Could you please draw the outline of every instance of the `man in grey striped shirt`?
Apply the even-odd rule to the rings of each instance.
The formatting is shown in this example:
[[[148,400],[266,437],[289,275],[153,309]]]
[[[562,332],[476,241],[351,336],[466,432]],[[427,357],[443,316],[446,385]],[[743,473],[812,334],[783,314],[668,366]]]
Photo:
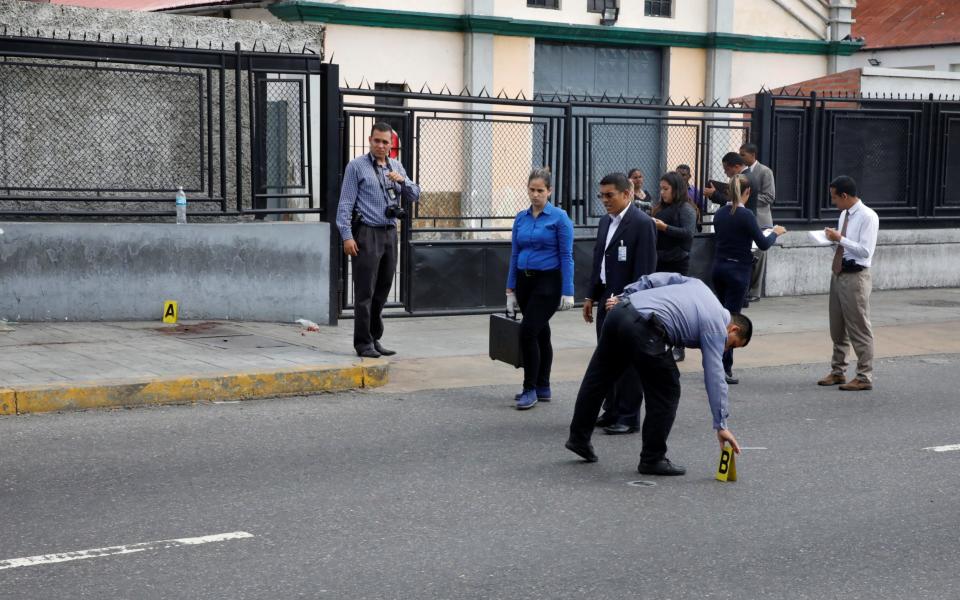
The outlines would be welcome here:
[[[354,330],[353,343],[358,356],[374,358],[395,353],[380,344],[383,333],[382,313],[393,282],[397,261],[397,218],[402,210],[401,200],[411,202],[419,200],[420,188],[409,179],[401,163],[389,157],[392,143],[392,127],[385,123],[379,122],[374,124],[369,137],[370,152],[354,159],[347,165],[343,179],[336,220],[345,254],[352,257],[354,294]],[[356,209],[359,223],[353,216]]]

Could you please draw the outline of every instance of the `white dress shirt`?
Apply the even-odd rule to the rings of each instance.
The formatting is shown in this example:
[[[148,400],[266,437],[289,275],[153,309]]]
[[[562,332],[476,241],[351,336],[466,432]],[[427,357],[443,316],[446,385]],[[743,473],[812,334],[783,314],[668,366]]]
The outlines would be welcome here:
[[[844,218],[848,218],[846,233],[841,239],[839,243],[843,248],[843,259],[852,259],[860,266],[867,268],[871,266],[876,244],[879,228],[879,219],[878,214],[859,199],[852,207],[841,213],[838,223],[838,231],[842,231]]]
[[[625,214],[630,209],[630,204],[627,204],[626,208],[617,215],[611,218],[611,222],[609,226],[604,247],[604,251],[606,250],[614,236]],[[606,285],[605,266],[605,261],[606,257],[604,253],[601,263],[600,280],[602,284]]]

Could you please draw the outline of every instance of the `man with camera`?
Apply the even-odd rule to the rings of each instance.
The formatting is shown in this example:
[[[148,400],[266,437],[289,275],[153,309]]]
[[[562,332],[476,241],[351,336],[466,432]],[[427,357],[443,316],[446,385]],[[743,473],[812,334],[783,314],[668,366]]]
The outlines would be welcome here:
[[[344,253],[352,258],[354,294],[354,346],[358,356],[373,358],[392,355],[396,352],[383,347],[380,342],[383,332],[382,312],[394,279],[397,260],[397,220],[407,216],[402,203],[418,201],[420,193],[419,187],[409,179],[401,163],[389,157],[392,144],[392,129],[389,124],[378,122],[373,125],[368,139],[370,152],[353,160],[347,165],[343,179],[336,220],[343,244]]]

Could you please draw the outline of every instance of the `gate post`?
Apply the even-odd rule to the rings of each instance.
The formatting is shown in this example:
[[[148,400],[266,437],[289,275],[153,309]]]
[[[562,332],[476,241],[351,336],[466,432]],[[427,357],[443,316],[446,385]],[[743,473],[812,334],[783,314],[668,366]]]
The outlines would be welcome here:
[[[768,165],[772,165],[774,152],[773,143],[773,105],[772,94],[768,92],[762,92],[755,95],[756,105],[751,118],[751,139],[758,147],[758,159]]]
[[[339,67],[335,64],[322,65],[320,81],[320,116],[318,120],[320,128],[320,166],[321,198],[324,220],[330,224],[329,297],[329,325],[337,325],[340,309],[341,289],[341,271],[344,261],[340,236],[336,224],[336,216],[339,199],[340,182],[342,174],[341,147],[342,137],[341,133],[343,109],[339,86]]]

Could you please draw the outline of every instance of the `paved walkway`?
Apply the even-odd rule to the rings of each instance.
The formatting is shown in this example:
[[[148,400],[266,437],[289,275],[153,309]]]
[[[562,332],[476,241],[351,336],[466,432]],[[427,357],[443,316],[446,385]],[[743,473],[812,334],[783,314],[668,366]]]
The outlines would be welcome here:
[[[174,327],[157,322],[85,323],[0,323],[0,414],[157,403],[227,400],[370,387],[389,393],[427,389],[444,389],[521,381],[520,373],[506,365],[488,360],[487,315],[388,319],[384,344],[400,352],[390,360],[357,359],[350,347],[352,320],[344,320],[336,327],[321,327],[320,332],[304,332],[299,325],[249,322],[183,323]],[[877,342],[877,357],[960,353],[960,288],[874,292],[873,319]],[[746,311],[756,324],[752,345],[737,353],[737,368],[823,362],[825,373],[830,352],[826,296],[764,298]],[[557,381],[579,381],[595,343],[593,326],[583,322],[578,309],[556,315],[551,322],[556,357],[553,378]],[[699,352],[690,349],[681,371],[699,371]]]

